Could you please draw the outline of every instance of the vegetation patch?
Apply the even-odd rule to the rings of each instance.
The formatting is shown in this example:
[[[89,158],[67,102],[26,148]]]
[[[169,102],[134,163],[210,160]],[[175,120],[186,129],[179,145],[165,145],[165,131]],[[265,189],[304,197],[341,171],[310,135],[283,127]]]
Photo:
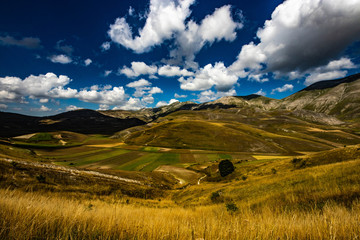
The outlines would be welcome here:
[[[360,159],[360,145],[354,145],[356,146],[351,146],[347,147],[339,148],[328,151],[316,153],[307,156],[301,157],[297,157],[292,159],[291,162],[295,168],[302,168],[321,165],[329,164],[338,162],[349,161],[357,159]]]
[[[75,165],[76,166],[83,166],[91,164],[97,162],[117,156],[129,152],[126,150],[122,149],[118,149],[114,148],[116,149],[108,149],[104,151],[100,152],[97,152],[93,154],[91,153],[87,155],[85,156],[87,157],[81,156],[80,156],[75,160],[63,162],[56,162],[59,164],[63,165],[67,165],[71,163]]]

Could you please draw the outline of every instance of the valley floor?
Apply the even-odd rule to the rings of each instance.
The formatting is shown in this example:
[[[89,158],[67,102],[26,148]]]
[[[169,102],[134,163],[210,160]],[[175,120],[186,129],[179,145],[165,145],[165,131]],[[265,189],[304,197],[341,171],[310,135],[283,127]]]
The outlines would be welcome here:
[[[110,171],[98,176],[79,169],[77,174],[62,174],[55,168],[74,169],[66,167],[57,167],[48,163],[38,163],[33,160],[28,164],[19,160],[1,160],[0,197],[0,239],[359,239],[360,227],[360,145],[354,145],[297,157],[274,157],[259,156],[256,160],[239,162],[235,172],[222,179],[208,177],[201,180],[200,184],[195,183],[184,188],[179,188],[179,184],[157,172],[116,172],[119,179],[106,176],[115,173]],[[124,179],[132,179],[139,182],[124,181]]]

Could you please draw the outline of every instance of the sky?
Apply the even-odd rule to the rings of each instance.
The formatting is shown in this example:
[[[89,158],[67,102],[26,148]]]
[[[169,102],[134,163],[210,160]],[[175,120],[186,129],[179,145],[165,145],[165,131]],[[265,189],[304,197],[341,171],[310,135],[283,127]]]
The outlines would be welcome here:
[[[33,1],[3,0],[0,4],[0,111],[4,111],[39,116],[51,115],[66,111],[84,108],[98,110],[118,109],[129,110],[163,106],[178,101],[208,102],[226,96],[240,96],[255,94],[280,99],[290,95],[317,81],[335,79],[360,72],[360,0],[206,0],[109,0],[99,1],[37,0]]]

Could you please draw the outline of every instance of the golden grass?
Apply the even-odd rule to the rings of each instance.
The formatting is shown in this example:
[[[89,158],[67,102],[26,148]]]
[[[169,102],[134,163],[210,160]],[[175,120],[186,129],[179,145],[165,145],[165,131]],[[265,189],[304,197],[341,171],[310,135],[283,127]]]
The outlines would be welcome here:
[[[105,148],[111,148],[125,145],[125,143],[121,142],[119,143],[115,143],[105,144],[89,145],[86,146],[90,147]]]
[[[283,159],[292,158],[292,156],[284,156],[268,155],[252,155],[252,157],[256,158],[258,160],[268,160],[279,159]]]
[[[277,213],[267,208],[262,209],[260,214],[247,208],[240,209],[237,213],[228,213],[223,205],[203,206],[196,208],[189,208],[173,207],[167,208],[143,207],[127,205],[115,199],[104,201],[97,200],[79,201],[35,193],[25,193],[15,190],[0,190],[0,239],[7,239],[358,239],[360,231],[360,203],[354,204],[351,209],[329,203],[320,211],[303,212],[299,211]]]
[[[56,179],[47,183],[35,183],[43,191],[29,192],[31,188],[18,188],[0,189],[0,239],[178,239],[354,239],[360,239],[360,170],[359,145],[315,154],[308,158],[322,164],[298,169],[290,159],[265,159],[249,162],[238,163],[233,177],[227,178],[215,183],[202,181],[200,185],[191,186],[180,190],[168,190],[166,195],[156,195],[150,200],[131,198],[122,194],[102,194],[98,191],[89,194],[71,195],[68,191],[52,192],[50,187],[53,183],[59,188],[65,188]],[[6,173],[9,183],[25,174],[26,169],[22,165],[18,173],[10,164],[3,164],[3,168],[7,167]],[[235,203],[239,209],[235,211],[228,211],[226,204]],[[220,200],[214,201],[210,198],[214,192],[220,192]],[[337,162],[328,163],[328,158],[337,159]],[[128,193],[137,190],[129,186]],[[28,169],[38,171],[42,169]],[[102,186],[109,184],[104,182]]]

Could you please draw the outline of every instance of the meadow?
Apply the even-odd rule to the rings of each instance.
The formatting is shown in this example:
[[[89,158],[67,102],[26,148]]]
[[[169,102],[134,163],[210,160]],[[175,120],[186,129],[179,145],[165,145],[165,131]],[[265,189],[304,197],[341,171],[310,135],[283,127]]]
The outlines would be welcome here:
[[[163,119],[152,125],[130,130],[131,140],[101,135],[89,135],[67,132],[36,133],[2,140],[0,147],[0,239],[360,239],[360,153],[359,136],[342,126],[332,127],[300,122],[296,119],[289,118],[279,123],[280,119],[265,115],[260,129],[255,127],[259,120],[254,118],[242,118],[233,114],[223,113],[217,121],[208,120],[211,116],[204,112],[191,116],[178,112]],[[235,167],[235,171],[226,177],[221,177],[218,170],[219,161],[229,158]],[[171,117],[184,114],[181,119],[171,120]],[[248,123],[236,123],[239,118]]]
[[[189,188],[183,191],[175,191],[166,197],[152,200],[145,200],[123,196],[100,196],[96,198],[81,195],[74,197],[46,192],[25,192],[17,190],[2,189],[0,196],[1,212],[1,238],[25,239],[164,239],[302,239],[358,239],[360,214],[360,204],[356,198],[351,199],[359,188],[359,178],[356,173],[358,171],[359,161],[351,161],[344,163],[339,163],[335,166],[322,166],[312,170],[312,174],[300,169],[300,174],[258,177],[250,177],[245,182],[234,180],[216,185],[207,183]],[[328,171],[334,171],[335,179],[344,174],[348,176],[344,182],[328,182],[329,178],[323,174]],[[212,199],[210,194],[216,191],[221,191],[221,199]],[[358,185],[348,184],[357,180]],[[233,204],[237,208],[230,208],[228,204]],[[349,199],[345,204],[340,199]],[[315,184],[309,184],[316,178]]]
[[[40,182],[29,172],[40,172],[24,165],[2,164],[2,182],[0,193],[0,239],[192,239],[358,239],[360,230],[360,174],[360,146],[356,145],[302,156],[301,158],[292,156],[254,155],[254,160],[235,161],[236,171],[221,180],[213,182],[206,181],[183,188],[169,179],[166,182],[162,175],[143,169],[143,175],[138,175],[137,180],[143,181],[162,183],[144,195],[132,196],[128,194],[146,186],[141,186],[102,182],[89,176],[85,179],[65,183],[63,178],[55,178],[54,173],[47,173],[45,182]],[[151,155],[168,156],[175,164],[179,164],[181,152],[176,153],[162,152],[161,148],[140,147],[138,151]],[[214,162],[207,167],[209,177],[217,174],[214,167],[218,163]],[[122,176],[133,178],[142,171],[124,172]],[[195,151],[197,155],[208,156],[215,153]],[[153,168],[156,157],[143,167]],[[99,183],[89,188],[91,181]],[[164,186],[169,186],[168,190],[159,191]],[[229,156],[218,152],[217,157]],[[112,152],[125,150],[114,148]],[[25,187],[20,188],[22,180]],[[117,152],[120,156],[127,153]],[[76,189],[73,184],[80,184]],[[105,155],[111,157],[107,151]],[[302,160],[306,164],[299,164]]]
[[[311,211],[274,211],[264,206],[260,211],[256,212],[246,207],[242,207],[234,213],[227,211],[225,205],[200,206],[196,208],[168,207],[159,206],[155,207],[138,206],[124,203],[118,199],[107,199],[107,201],[93,200],[75,200],[34,193],[26,193],[15,191],[1,190],[0,199],[1,208],[0,215],[1,219],[0,238],[5,239],[153,239],[358,239],[360,230],[359,223],[359,203],[353,204],[351,209],[330,202],[320,210],[315,209]]]

